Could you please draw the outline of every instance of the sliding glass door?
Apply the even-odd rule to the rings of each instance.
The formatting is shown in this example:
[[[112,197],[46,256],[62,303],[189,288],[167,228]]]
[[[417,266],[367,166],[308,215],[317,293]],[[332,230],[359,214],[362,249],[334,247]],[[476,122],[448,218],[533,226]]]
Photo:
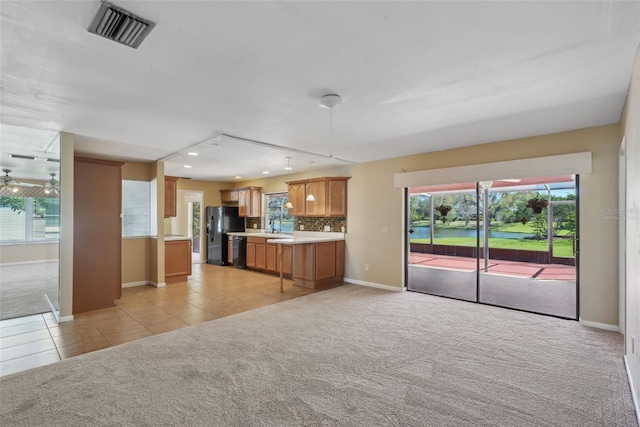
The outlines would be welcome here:
[[[577,300],[576,249],[578,222],[576,204],[576,179],[572,176],[551,177],[492,181],[411,188],[409,192],[409,239],[410,253],[407,280],[409,290],[574,319],[578,317]]]
[[[409,278],[408,282],[410,290],[472,301],[477,299],[477,250],[479,227],[477,207],[477,187],[475,183],[459,184],[445,193],[435,188],[430,188],[423,192],[413,192],[409,194],[410,217],[410,265],[408,270]]]

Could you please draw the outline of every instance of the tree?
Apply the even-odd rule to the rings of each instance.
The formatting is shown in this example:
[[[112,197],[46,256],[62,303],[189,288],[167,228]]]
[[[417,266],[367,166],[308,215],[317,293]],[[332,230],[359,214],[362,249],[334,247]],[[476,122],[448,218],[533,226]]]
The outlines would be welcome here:
[[[476,199],[475,195],[469,194],[464,194],[458,196],[454,205],[454,208],[458,216],[462,218],[465,222],[465,227],[469,227],[469,221],[471,220],[472,216],[476,214]]]
[[[430,218],[430,197],[422,194],[415,194],[410,196],[410,213],[412,222],[423,221],[428,221]]]

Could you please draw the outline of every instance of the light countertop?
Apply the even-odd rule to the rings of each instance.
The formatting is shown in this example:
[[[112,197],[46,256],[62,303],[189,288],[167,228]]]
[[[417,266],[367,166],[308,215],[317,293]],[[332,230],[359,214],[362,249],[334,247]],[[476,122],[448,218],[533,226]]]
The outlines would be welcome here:
[[[227,233],[228,235],[232,235],[262,238],[266,238],[268,243],[295,244],[316,243],[323,242],[344,240],[344,233],[336,232],[305,232],[297,231],[292,234],[257,232],[235,232]]]
[[[191,238],[179,235],[166,235],[165,234],[164,239],[165,242],[170,241],[176,241],[187,240],[191,240]]]

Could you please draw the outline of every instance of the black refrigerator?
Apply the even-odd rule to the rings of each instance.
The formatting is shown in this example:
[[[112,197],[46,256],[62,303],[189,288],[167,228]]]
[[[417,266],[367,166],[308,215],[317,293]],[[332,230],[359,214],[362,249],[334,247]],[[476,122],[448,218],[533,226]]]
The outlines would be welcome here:
[[[224,206],[210,206],[206,208],[207,222],[207,263],[218,265],[228,265],[228,232],[241,232],[245,231],[244,218],[239,217],[238,207]]]

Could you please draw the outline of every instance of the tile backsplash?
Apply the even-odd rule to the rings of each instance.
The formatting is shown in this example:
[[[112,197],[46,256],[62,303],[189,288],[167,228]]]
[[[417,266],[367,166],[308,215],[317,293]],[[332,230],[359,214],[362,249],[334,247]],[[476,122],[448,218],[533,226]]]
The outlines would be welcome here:
[[[265,218],[259,217],[249,217],[245,218],[245,228],[248,229],[263,229],[263,219]]]
[[[294,217],[294,230],[300,231],[300,225],[304,225],[304,231],[325,231],[325,226],[329,226],[331,232],[342,232],[343,226],[346,233],[346,217]]]
[[[329,226],[331,232],[342,232],[342,228],[344,227],[346,233],[346,217],[294,217],[294,230],[300,231],[300,225],[304,225],[304,231],[325,231],[325,226]],[[247,217],[245,220],[245,229],[266,229],[266,222],[264,217]]]

